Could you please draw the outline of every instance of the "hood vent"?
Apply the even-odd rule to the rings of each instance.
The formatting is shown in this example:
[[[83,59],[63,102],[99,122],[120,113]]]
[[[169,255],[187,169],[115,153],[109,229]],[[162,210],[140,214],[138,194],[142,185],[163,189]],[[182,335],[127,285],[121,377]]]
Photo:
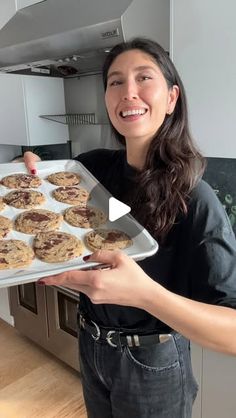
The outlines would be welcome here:
[[[167,51],[169,47],[169,1],[164,0],[102,0],[18,0],[18,4],[23,6],[13,13],[5,13],[6,16],[13,15],[0,30],[0,72],[7,73],[46,75],[62,77],[76,77],[82,75],[100,72],[106,53],[117,43],[135,36],[146,36],[157,40]],[[7,0],[6,4],[12,5],[12,0]]]

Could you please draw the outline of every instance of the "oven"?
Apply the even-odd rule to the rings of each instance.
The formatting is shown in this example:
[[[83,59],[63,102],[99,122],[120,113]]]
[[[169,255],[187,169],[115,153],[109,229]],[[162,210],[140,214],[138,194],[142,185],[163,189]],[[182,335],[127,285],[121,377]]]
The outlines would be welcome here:
[[[79,299],[79,293],[75,291],[62,287],[50,286],[43,286],[36,283],[29,283],[21,285],[10,287],[10,310],[11,314],[14,318],[15,326],[18,331],[32,340],[78,371],[79,371],[78,349],[77,326],[77,314]]]

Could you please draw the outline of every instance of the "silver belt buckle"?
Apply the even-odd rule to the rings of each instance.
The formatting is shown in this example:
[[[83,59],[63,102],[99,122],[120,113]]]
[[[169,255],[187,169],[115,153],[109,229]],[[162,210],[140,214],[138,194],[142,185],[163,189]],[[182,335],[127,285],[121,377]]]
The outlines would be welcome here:
[[[99,327],[94,321],[90,320],[91,322],[95,327],[96,331],[96,335],[94,335],[91,333],[92,338],[96,341],[99,340],[100,336],[101,336],[101,332]]]
[[[117,348],[117,345],[112,342],[112,335],[117,331],[111,330],[107,332],[106,340],[109,345],[115,348]]]
[[[170,334],[159,334],[159,343],[163,343],[168,341],[174,337]]]

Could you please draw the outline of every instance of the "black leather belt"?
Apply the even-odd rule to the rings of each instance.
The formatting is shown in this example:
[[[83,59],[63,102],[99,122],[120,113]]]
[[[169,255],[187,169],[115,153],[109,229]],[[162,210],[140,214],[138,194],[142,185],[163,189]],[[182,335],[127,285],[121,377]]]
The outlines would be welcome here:
[[[173,338],[172,334],[156,334],[143,335],[133,334],[127,335],[124,332],[116,330],[108,329],[97,325],[94,321],[85,319],[80,313],[79,319],[80,327],[88,332],[92,337],[96,341],[101,340],[99,341],[107,342],[111,347],[126,346],[132,347],[147,346],[153,344],[163,343]]]

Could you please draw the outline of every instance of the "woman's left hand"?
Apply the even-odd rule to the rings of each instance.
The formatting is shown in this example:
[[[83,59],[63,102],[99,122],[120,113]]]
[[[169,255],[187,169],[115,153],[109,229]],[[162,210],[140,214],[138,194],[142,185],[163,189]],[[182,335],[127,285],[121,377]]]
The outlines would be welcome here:
[[[128,306],[143,307],[145,300],[145,290],[152,286],[154,282],[138,265],[137,263],[121,251],[111,251],[99,250],[92,254],[87,261],[91,261],[109,265],[110,269],[99,269],[99,266],[94,269],[82,270],[72,270],[56,275],[46,277],[38,281],[41,284],[63,286],[77,290],[87,295],[94,304],[99,304],[103,303],[116,304]]]

